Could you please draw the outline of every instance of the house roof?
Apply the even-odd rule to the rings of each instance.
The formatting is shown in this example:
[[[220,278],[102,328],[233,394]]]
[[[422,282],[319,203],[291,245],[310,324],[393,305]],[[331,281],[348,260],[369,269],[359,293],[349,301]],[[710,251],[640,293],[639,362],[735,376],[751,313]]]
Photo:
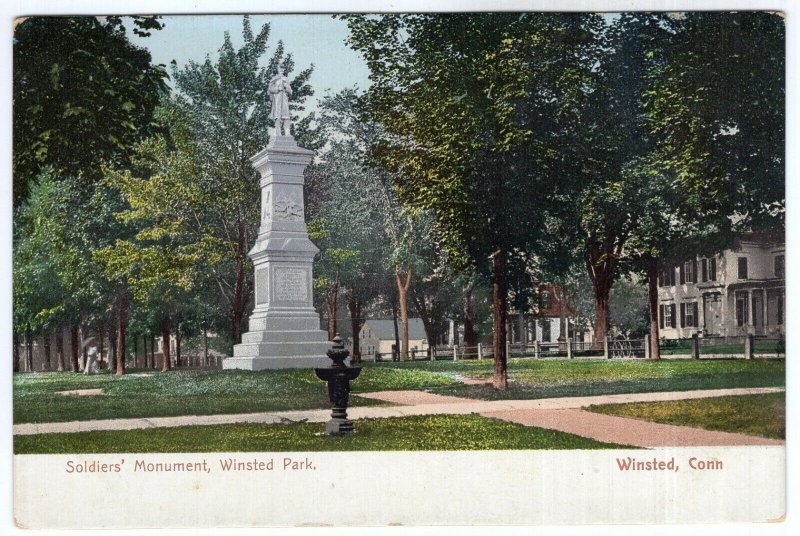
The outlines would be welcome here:
[[[390,319],[380,319],[378,320],[367,320],[364,325],[363,329],[368,327],[380,340],[393,340],[395,337],[394,320]],[[427,336],[425,331],[423,321],[419,318],[409,318],[409,340],[426,340]],[[402,328],[398,318],[398,329],[402,337]]]

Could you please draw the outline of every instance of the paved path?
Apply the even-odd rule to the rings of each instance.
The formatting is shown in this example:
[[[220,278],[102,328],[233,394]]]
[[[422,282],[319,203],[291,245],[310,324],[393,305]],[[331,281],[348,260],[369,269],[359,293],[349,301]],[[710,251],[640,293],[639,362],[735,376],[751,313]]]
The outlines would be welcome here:
[[[387,407],[353,407],[347,413],[352,419],[394,417],[436,414],[468,414],[475,413],[526,425],[554,429],[604,441],[642,447],[683,445],[694,446],[783,444],[784,442],[740,434],[708,431],[695,428],[652,423],[639,420],[593,413],[580,409],[589,405],[632,402],[647,402],[780,392],[784,388],[748,388],[656,393],[642,393],[528,400],[484,401],[432,394],[419,391],[387,391],[357,395],[406,405]],[[252,423],[275,424],[300,421],[325,422],[329,419],[330,410],[308,410],[261,413],[76,421],[59,423],[35,423],[14,425],[14,435],[27,435],[49,433],[66,433],[105,430],[122,430],[238,423]]]

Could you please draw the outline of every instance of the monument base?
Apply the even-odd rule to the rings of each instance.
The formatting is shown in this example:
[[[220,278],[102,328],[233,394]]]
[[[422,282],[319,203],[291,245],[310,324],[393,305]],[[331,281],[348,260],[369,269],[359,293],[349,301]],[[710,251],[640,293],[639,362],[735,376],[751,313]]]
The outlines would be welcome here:
[[[225,370],[232,369],[249,370],[253,371],[264,370],[294,368],[313,368],[327,365],[329,360],[325,357],[286,356],[276,357],[257,357],[232,357],[223,359],[222,368]],[[326,348],[330,348],[329,344]]]

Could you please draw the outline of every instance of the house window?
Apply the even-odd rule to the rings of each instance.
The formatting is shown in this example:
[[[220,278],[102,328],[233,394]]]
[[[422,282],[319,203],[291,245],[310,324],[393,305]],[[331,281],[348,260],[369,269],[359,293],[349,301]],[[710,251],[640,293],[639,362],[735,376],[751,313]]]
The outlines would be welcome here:
[[[697,302],[689,302],[687,303],[681,303],[680,306],[681,327],[698,327],[698,306]]]
[[[661,304],[660,307],[660,328],[676,328],[676,317],[675,304]]]
[[[748,322],[748,297],[747,293],[736,293],[736,300],[735,304],[736,308],[736,325],[739,327],[746,326]]]
[[[680,277],[681,284],[690,283],[697,283],[697,264],[695,260],[684,262],[681,266],[681,279]]]
[[[675,286],[675,266],[663,267],[660,273],[660,286],[664,287]]]
[[[785,278],[785,255],[776,255],[774,258],[774,274],[776,278]]]
[[[701,270],[700,278],[701,282],[716,281],[716,259],[712,257],[713,258],[705,258],[701,260],[701,264],[700,266]]]
[[[748,259],[745,257],[738,257],[738,279],[743,280],[748,279]]]
[[[767,324],[770,326],[776,326],[783,325],[784,321],[784,289],[775,289],[767,291]]]
[[[549,309],[551,304],[551,296],[549,291],[546,291],[542,292],[542,305],[544,309]]]
[[[542,320],[542,342],[551,342],[551,324],[550,320],[546,318]]]

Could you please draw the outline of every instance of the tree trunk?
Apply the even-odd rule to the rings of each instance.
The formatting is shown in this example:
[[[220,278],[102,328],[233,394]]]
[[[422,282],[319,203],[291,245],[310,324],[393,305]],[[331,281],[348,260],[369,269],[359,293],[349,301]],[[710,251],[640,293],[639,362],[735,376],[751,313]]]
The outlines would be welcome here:
[[[181,325],[182,324],[178,323],[175,330],[176,340],[176,367],[180,367],[182,365],[181,348],[181,342],[182,338],[181,329]]]
[[[13,343],[14,347],[13,352],[13,372],[20,372],[20,363],[19,340],[19,335],[15,329],[13,332]]]
[[[400,360],[407,361],[409,357],[409,330],[408,307],[408,292],[410,285],[412,270],[409,268],[404,277],[404,279],[398,268],[395,273],[396,282],[398,290],[398,297],[400,317],[401,335]]]
[[[493,378],[493,387],[497,389],[507,389],[507,362],[506,347],[507,335],[506,331],[507,309],[507,254],[504,249],[500,249],[492,255],[492,299],[493,321],[493,353],[494,357]]]
[[[360,300],[353,296],[351,296],[348,305],[349,314],[350,314],[353,345],[353,352],[351,361],[354,363],[359,363],[362,359],[360,348],[360,329],[363,327],[364,321],[361,315],[362,309],[362,304]]]
[[[101,325],[98,333],[99,337],[98,361],[98,366],[102,367],[103,362],[104,344],[104,330],[102,325]],[[134,341],[135,343],[135,338]]]
[[[78,330],[78,326],[74,325],[71,328],[71,372],[79,372],[79,345]]]
[[[81,314],[81,320],[78,327],[79,339],[79,343],[81,351],[82,361],[82,369],[85,369],[88,359],[88,347],[84,344],[86,340],[86,326],[88,315],[86,309],[82,309]]]
[[[44,370],[48,371],[51,370],[51,346],[50,333],[46,333],[42,335],[43,346],[44,352]]]
[[[108,342],[109,340],[109,348],[108,371],[116,371],[116,350],[117,346],[116,335],[116,324],[117,320],[115,315],[109,325]]]
[[[649,258],[647,262],[648,296],[648,304],[650,323],[650,358],[656,360],[660,360],[659,333],[658,304],[658,259],[654,258]]]
[[[246,237],[246,232],[244,222],[240,220],[237,225],[236,280],[234,289],[234,293],[232,309],[233,323],[232,327],[234,344],[241,344],[241,325],[248,299],[245,283]]]
[[[122,376],[125,372],[126,332],[128,324],[129,304],[127,287],[120,292],[118,300],[118,318],[116,340],[116,376]]]
[[[399,360],[400,344],[400,339],[398,322],[397,305],[396,301],[392,301],[392,306],[393,322],[394,328],[395,348],[393,352],[392,359],[395,360]]]
[[[33,338],[31,330],[26,330],[25,335],[25,347],[26,369],[29,373],[34,371],[33,360]]]
[[[464,345],[467,347],[477,347],[477,334],[475,330],[475,316],[473,299],[474,281],[471,280],[465,289],[464,312]]]
[[[169,317],[164,317],[161,322],[162,352],[162,372],[166,372],[170,370],[170,321]]]
[[[150,360],[150,368],[155,369],[156,367],[155,355],[156,337],[154,333],[151,333],[150,336],[151,349]]]
[[[204,366],[209,366],[209,361],[208,340],[208,332],[206,328],[203,328],[204,350]]]
[[[338,274],[329,291],[326,302],[326,306],[328,311],[328,317],[327,328],[329,340],[333,340],[337,334],[338,325],[337,324],[337,319],[338,297],[339,285]]]
[[[594,349],[601,348],[608,335],[609,309],[609,302],[610,292],[614,281],[615,259],[611,253],[605,253],[587,257],[587,267],[593,286],[595,302]]]
[[[139,368],[138,344],[138,339],[134,334],[133,339],[133,367],[135,368]]]
[[[64,331],[63,327],[59,327],[56,333],[56,363],[57,371],[63,372],[65,368],[64,351]]]

